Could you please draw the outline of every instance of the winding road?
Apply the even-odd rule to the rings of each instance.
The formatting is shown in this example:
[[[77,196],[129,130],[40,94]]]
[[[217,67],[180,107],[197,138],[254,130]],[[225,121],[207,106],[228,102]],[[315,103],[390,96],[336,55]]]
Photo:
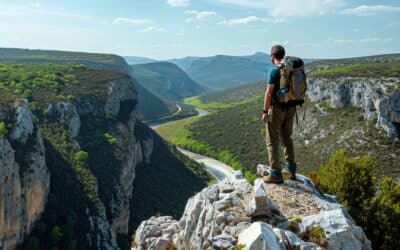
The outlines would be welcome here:
[[[212,175],[219,181],[223,179],[233,173],[234,170],[229,166],[222,162],[203,155],[199,154],[180,148],[178,148],[179,151],[186,156],[195,161],[199,163],[204,165],[207,171]],[[195,109],[198,111],[198,117],[202,117],[207,115],[210,114],[208,111],[199,109]],[[153,124],[149,126],[154,130],[158,127],[163,125],[165,123],[161,123],[157,124]]]

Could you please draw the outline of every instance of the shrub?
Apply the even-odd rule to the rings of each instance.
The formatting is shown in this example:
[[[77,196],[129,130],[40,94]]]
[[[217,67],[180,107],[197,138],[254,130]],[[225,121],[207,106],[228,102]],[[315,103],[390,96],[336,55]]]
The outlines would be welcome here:
[[[351,215],[358,221],[363,221],[363,217],[365,210],[374,194],[375,190],[374,183],[374,179],[372,175],[372,170],[373,162],[371,158],[367,156],[358,157],[353,159],[347,158],[343,150],[339,150],[330,158],[326,165],[322,165],[317,172],[317,181],[322,191],[336,195],[339,201],[347,207]]]
[[[369,238],[371,239],[374,249],[397,249],[400,244],[400,237],[399,239],[400,231],[400,183],[396,183],[394,179],[386,177],[381,180],[379,187],[379,191],[376,196],[372,199],[366,222],[366,232]]]
[[[74,159],[79,165],[79,163],[86,164],[89,158],[89,156],[87,152],[83,151],[80,151],[74,154]]]
[[[116,138],[111,135],[112,134],[106,133],[105,132],[104,136],[106,140],[107,140],[110,145],[112,145],[116,144]]]
[[[1,121],[0,122],[0,137],[4,137],[7,133],[7,128],[5,123]]]

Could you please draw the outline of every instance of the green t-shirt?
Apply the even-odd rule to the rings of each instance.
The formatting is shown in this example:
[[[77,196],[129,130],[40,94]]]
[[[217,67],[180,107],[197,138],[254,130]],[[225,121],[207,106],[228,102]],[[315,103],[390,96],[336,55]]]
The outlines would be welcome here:
[[[280,74],[279,69],[278,67],[274,67],[270,69],[269,72],[267,80],[268,85],[269,84],[278,84],[279,86],[280,82]]]

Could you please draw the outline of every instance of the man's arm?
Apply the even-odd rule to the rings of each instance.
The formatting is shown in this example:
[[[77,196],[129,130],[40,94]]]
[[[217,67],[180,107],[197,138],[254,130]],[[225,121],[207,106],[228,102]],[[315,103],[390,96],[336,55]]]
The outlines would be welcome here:
[[[274,91],[274,84],[268,84],[268,85],[265,92],[264,102],[264,106],[263,110],[267,112],[269,110],[272,98],[272,95]],[[266,123],[268,118],[268,114],[267,113],[263,113],[262,117],[262,121]]]

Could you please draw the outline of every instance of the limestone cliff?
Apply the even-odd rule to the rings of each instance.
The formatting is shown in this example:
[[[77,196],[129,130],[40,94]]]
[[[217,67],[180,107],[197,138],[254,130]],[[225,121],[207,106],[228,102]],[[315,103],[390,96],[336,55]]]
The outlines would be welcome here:
[[[142,222],[135,234],[135,249],[155,249],[159,250],[172,249],[280,249],[371,249],[371,244],[360,227],[356,225],[344,207],[337,202],[334,197],[319,192],[309,179],[301,175],[297,175],[298,181],[286,181],[283,185],[264,184],[261,179],[256,180],[254,186],[250,185],[243,177],[239,171],[215,185],[204,189],[193,197],[187,202],[184,214],[178,222],[169,216],[159,217],[154,217]],[[269,171],[269,167],[258,165],[258,172],[260,177]]]
[[[87,171],[87,175],[94,180],[93,190],[85,191],[95,196],[88,199],[88,204],[81,204],[86,214],[88,229],[84,238],[88,239],[88,244],[97,249],[118,249],[116,239],[118,234],[127,234],[129,219],[129,202],[132,197],[136,166],[147,159],[152,151],[152,137],[140,141],[135,138],[136,110],[137,95],[131,77],[125,76],[107,82],[104,87],[104,95],[89,94],[76,96],[74,100],[49,103],[43,115],[35,119],[28,105],[27,100],[22,99],[18,100],[10,107],[1,107],[1,120],[8,124],[9,132],[5,137],[0,139],[0,248],[13,249],[28,235],[45,210],[48,194],[53,197],[63,195],[55,188],[50,191],[50,177],[52,187],[63,185],[64,180],[57,177],[61,171],[62,162],[74,168],[74,162],[69,159],[73,153],[82,150],[88,151],[90,158],[103,157],[102,159],[91,159],[88,163],[88,170],[74,170],[76,174],[61,176],[82,186],[89,185],[79,179],[79,171]],[[99,143],[93,147],[93,141],[103,139],[106,132],[113,141],[107,145]],[[58,142],[65,144],[72,152],[64,152]],[[94,122],[100,123],[99,128],[94,130],[101,135],[92,134],[94,127]],[[59,153],[65,161],[54,160],[55,153]],[[44,143],[41,131],[45,133],[46,142]],[[106,170],[111,167],[117,168]]]
[[[398,78],[389,78],[351,77],[329,78],[318,77],[309,79],[308,84],[308,89],[307,93],[311,101],[326,101],[330,104],[332,108],[340,108],[346,106],[355,106],[364,109],[364,117],[369,120],[375,118],[377,119],[376,126],[385,130],[388,136],[392,138],[398,138],[400,134],[400,87]]]
[[[45,207],[49,188],[50,176],[45,161],[45,151],[43,139],[38,127],[28,106],[26,101],[20,100],[12,105],[8,110],[2,109],[0,118],[4,121],[8,121],[11,126],[9,136],[7,137],[0,137],[0,237],[0,249],[12,249],[18,243],[22,241],[25,235],[30,233],[35,222],[40,219]]]

